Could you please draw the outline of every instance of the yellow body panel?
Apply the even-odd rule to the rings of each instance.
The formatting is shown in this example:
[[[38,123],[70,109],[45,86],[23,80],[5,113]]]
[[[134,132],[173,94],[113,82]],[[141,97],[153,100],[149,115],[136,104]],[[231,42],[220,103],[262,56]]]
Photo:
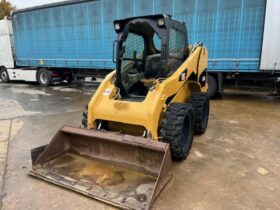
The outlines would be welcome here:
[[[150,137],[155,140],[159,140],[158,131],[160,120],[168,105],[166,103],[168,98],[173,97],[170,103],[177,102],[186,103],[192,92],[207,92],[208,89],[207,80],[203,88],[199,82],[199,79],[202,73],[207,70],[208,53],[206,48],[199,46],[195,50],[175,72],[169,77],[162,81],[156,80],[154,86],[149,91],[145,98],[142,102],[138,102],[126,101],[118,99],[115,99],[118,91],[113,82],[115,77],[115,71],[111,72],[103,81],[90,101],[88,108],[88,129],[96,128],[96,120],[101,120],[117,122],[134,125],[137,125],[145,127]]]

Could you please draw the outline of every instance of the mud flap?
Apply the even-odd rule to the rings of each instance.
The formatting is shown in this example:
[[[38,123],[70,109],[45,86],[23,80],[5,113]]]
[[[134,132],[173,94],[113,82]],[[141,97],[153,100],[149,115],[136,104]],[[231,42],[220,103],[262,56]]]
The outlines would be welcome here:
[[[95,131],[86,129],[63,126],[57,133],[50,144],[32,150],[32,159],[34,159],[30,173],[33,176],[61,186],[123,209],[150,209],[155,198],[171,178],[171,159],[169,145],[161,142],[152,141],[151,139],[101,131]]]

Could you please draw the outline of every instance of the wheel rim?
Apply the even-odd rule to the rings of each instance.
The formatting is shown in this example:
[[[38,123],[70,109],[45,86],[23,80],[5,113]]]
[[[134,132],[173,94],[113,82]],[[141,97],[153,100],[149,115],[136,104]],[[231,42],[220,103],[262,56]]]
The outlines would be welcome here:
[[[188,149],[188,145],[191,145],[192,137],[191,132],[192,134],[192,125],[191,118],[190,114],[187,114],[185,117],[183,127],[183,132],[182,130],[183,134],[181,142],[182,141],[184,151],[187,151]]]
[[[40,79],[41,83],[45,84],[48,83],[48,77],[47,73],[43,72],[40,74]]]
[[[4,81],[7,81],[8,79],[8,75],[6,71],[2,71],[1,75],[1,79]]]

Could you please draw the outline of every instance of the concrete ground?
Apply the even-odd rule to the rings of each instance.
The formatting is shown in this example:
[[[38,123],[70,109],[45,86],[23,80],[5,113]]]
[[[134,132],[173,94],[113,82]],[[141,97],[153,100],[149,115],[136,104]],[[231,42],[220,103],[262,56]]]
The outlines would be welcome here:
[[[257,93],[233,91],[227,91],[223,99],[211,100],[211,110],[208,130],[203,136],[196,136],[190,156],[187,160],[173,165],[173,178],[159,196],[156,201],[153,208],[163,210],[210,209],[280,209],[280,97],[270,96],[266,93]],[[48,143],[60,127],[64,124],[78,126],[80,125],[82,111],[94,92],[95,86],[58,86],[46,88],[31,84],[0,84],[0,202],[3,210],[16,209],[94,209],[99,210],[115,208],[78,194],[27,176],[31,166],[30,149]]]

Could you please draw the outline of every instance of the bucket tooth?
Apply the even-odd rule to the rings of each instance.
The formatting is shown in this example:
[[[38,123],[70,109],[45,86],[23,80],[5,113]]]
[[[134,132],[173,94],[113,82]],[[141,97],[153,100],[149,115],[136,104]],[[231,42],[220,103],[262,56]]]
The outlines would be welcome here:
[[[171,159],[169,145],[161,142],[157,142],[150,139],[101,131],[90,130],[86,129],[64,126],[57,133],[50,143],[50,144],[31,150],[32,162],[32,168],[30,175],[83,194],[106,203],[125,209],[150,209],[153,202],[157,196],[171,178]]]

